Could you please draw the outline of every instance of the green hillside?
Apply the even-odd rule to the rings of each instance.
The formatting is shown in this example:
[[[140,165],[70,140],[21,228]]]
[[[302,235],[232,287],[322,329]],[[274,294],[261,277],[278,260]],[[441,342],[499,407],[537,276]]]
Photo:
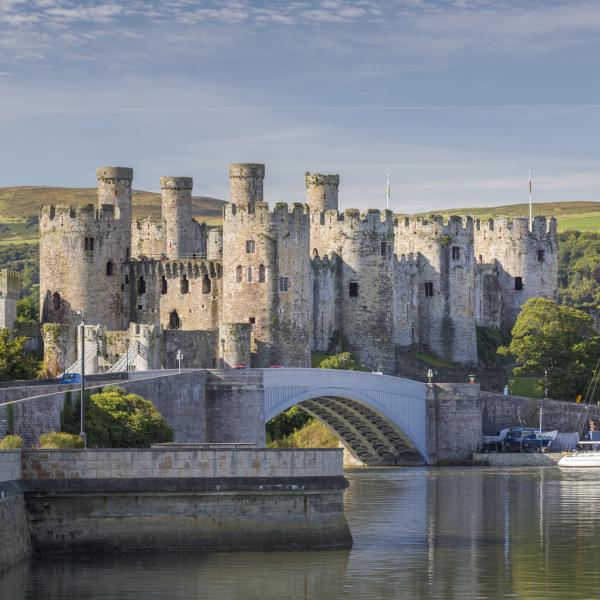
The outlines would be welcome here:
[[[30,187],[29,186],[0,188],[0,243],[37,242],[38,230],[36,216],[42,206],[54,204],[78,206],[97,203],[97,188]],[[221,224],[224,201],[206,197],[194,197],[192,207],[194,217],[200,221],[205,221],[210,224]],[[140,191],[133,191],[133,213],[136,218],[151,217],[161,217],[161,197],[159,193]]]
[[[573,202],[533,203],[533,216],[541,215],[557,218],[559,231],[573,230],[584,231],[600,231],[600,202],[585,201]],[[529,213],[529,204],[516,204],[493,207],[475,208],[461,208],[423,212],[418,216],[426,216],[432,214],[439,214],[445,217],[452,215],[470,215],[476,218],[485,219],[503,216],[518,216],[527,217]]]

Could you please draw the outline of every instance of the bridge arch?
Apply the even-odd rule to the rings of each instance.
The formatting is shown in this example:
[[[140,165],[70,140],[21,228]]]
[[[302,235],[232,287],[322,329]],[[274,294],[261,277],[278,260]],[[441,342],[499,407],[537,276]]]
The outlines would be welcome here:
[[[343,443],[354,457],[367,464],[422,464],[428,462],[426,436],[426,387],[423,383],[400,378],[368,373],[320,369],[268,369],[264,371],[265,422],[295,405],[327,425]]]

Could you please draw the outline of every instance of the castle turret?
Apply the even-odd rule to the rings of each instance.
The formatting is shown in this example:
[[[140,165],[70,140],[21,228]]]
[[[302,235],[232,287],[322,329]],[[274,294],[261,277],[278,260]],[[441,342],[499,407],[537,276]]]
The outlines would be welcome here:
[[[233,368],[243,365],[249,368],[250,364],[251,324],[247,323],[221,323],[219,326],[219,350],[220,368]]]
[[[99,210],[104,205],[114,205],[114,220],[119,222],[118,227],[120,239],[119,244],[119,256],[115,256],[114,260],[121,262],[129,259],[131,251],[132,192],[133,169],[126,167],[99,167],[97,171],[98,193],[98,206]]]
[[[21,283],[20,273],[9,269],[2,269],[0,272],[0,328],[13,329],[16,321],[17,313],[16,303],[20,295]]]
[[[229,171],[231,202],[240,208],[244,208],[253,213],[256,204],[263,201],[263,182],[265,174],[265,168],[263,164],[247,163],[234,163],[230,165]]]
[[[169,177],[160,177],[160,183],[162,198],[162,214],[166,228],[166,252],[169,259],[178,259],[187,257],[193,253],[192,243],[193,239],[192,224],[192,193],[193,181],[191,177]]]
[[[338,197],[339,175],[327,175],[323,174],[306,172],[305,176],[305,180],[307,195],[307,203],[312,213],[318,213],[338,209]]]

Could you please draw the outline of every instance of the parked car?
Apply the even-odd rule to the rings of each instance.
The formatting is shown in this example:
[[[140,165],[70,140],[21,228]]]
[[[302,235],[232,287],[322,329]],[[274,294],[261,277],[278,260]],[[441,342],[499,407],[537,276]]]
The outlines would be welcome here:
[[[270,365],[270,368],[285,368],[284,365],[276,364],[272,364],[274,365]]]
[[[72,384],[81,383],[81,377],[79,373],[64,373],[61,378],[59,382],[59,383],[64,384]]]

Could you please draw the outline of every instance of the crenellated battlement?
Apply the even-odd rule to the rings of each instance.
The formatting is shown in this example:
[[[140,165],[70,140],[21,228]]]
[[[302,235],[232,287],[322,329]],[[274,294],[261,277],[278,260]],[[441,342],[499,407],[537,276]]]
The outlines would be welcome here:
[[[340,223],[352,229],[357,228],[367,229],[372,228],[379,228],[382,226],[392,228],[394,225],[394,216],[392,211],[387,210],[371,209],[362,213],[357,209],[350,208],[343,211],[334,210],[330,210],[318,213],[311,213],[311,220],[315,223],[323,225],[331,225]]]
[[[157,277],[174,278],[179,277],[185,274],[188,279],[197,279],[208,275],[211,279],[222,277],[222,261],[199,259],[188,259],[184,260],[172,259],[134,259],[129,262],[129,275],[135,277]]]
[[[398,235],[415,234],[424,235],[430,237],[441,237],[452,236],[453,238],[460,237],[472,237],[474,228],[473,218],[469,216],[465,217],[454,215],[445,220],[443,216],[439,215],[433,215],[429,217],[421,217],[415,218],[407,217],[396,220],[396,227]]]
[[[334,270],[337,262],[336,255],[333,253],[326,254],[322,258],[315,249],[311,260],[311,266],[314,271]]]
[[[224,225],[231,225],[238,223],[248,226],[254,225],[259,226],[266,226],[275,225],[279,229],[283,223],[290,227],[308,227],[310,211],[308,205],[299,203],[293,203],[290,207],[289,203],[277,202],[271,212],[268,202],[260,202],[255,205],[253,210],[245,207],[232,204],[225,205],[224,210]]]
[[[66,229],[71,228],[75,230],[79,230],[94,226],[109,225],[119,220],[115,218],[115,205],[102,204],[99,209],[91,204],[76,207],[64,205],[52,205],[43,207],[40,212],[40,222],[39,224],[41,233],[59,223],[62,229]]]
[[[404,253],[399,255],[395,255],[397,265],[402,268],[417,268],[419,263],[418,262],[418,255],[414,253],[410,253],[404,254]]]
[[[557,220],[553,217],[548,219],[544,216],[535,216],[532,221],[532,230],[529,229],[529,219],[526,217],[500,217],[496,219],[480,220],[475,221],[475,231],[477,235],[500,237],[504,236],[511,237],[534,237],[538,239],[548,236],[555,236],[557,232]]]
[[[21,275],[18,271],[10,269],[2,269],[0,272],[0,296],[7,296],[15,298],[18,298],[20,294],[22,278]]]

